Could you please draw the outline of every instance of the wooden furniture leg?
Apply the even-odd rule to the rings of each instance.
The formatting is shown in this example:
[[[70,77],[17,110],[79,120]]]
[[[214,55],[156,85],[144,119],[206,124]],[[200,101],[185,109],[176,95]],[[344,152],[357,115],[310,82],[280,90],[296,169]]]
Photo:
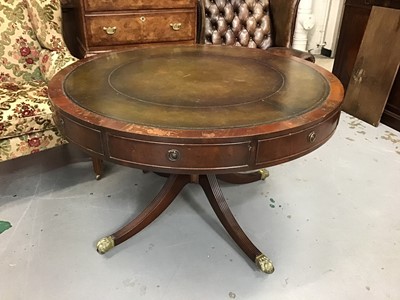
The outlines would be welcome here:
[[[260,270],[269,274],[273,272],[274,268],[271,260],[258,249],[251,241],[244,232],[234,217],[228,206],[218,182],[216,175],[169,175],[167,181],[157,195],[147,207],[135,218],[116,232],[109,236],[102,238],[97,244],[97,250],[101,255],[107,252],[111,249],[125,241],[139,232],[147,226],[153,221],[170,205],[186,184],[191,183],[199,183],[203,189],[214,211],[222,224],[232,238],[236,243],[252,261],[254,261]]]
[[[274,268],[271,260],[258,249],[251,241],[244,232],[234,217],[227,204],[215,175],[199,175],[199,183],[203,189],[214,211],[222,224],[232,238],[236,243],[252,261],[254,261],[261,271],[269,274],[273,272]]]
[[[117,245],[125,241],[143,229],[153,221],[170,205],[186,184],[190,182],[190,175],[170,175],[166,182],[160,191],[148,206],[135,218],[112,235],[101,239],[97,244],[97,251],[102,255]]]
[[[250,183],[261,180],[265,180],[269,175],[269,174],[268,170],[264,169],[260,169],[260,170],[254,172],[246,173],[239,173],[221,174],[217,175],[218,179],[229,183],[236,184],[245,184]]]
[[[103,173],[103,160],[95,157],[92,157],[92,163],[93,169],[96,175],[96,180],[98,180],[102,177]]]

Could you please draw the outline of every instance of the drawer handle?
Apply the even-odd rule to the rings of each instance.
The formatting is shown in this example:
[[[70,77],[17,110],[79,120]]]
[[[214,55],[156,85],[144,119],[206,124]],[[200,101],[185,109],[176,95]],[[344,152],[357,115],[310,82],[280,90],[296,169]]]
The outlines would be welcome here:
[[[174,31],[177,31],[181,29],[182,24],[180,23],[171,23],[170,26]]]
[[[168,159],[169,160],[173,162],[179,160],[180,158],[180,153],[179,151],[175,149],[170,149],[172,150],[169,150],[167,155]]]
[[[316,138],[316,134],[315,131],[313,131],[308,135],[308,139],[309,143],[311,143],[315,142]]]
[[[113,27],[103,27],[103,29],[108,35],[112,35],[115,34],[115,33],[117,29],[115,26]]]
[[[62,128],[63,127],[64,127],[65,122],[64,121],[61,117],[59,120],[59,123]]]
[[[140,19],[142,22],[145,22],[146,20],[147,19],[143,16],[141,16]]]

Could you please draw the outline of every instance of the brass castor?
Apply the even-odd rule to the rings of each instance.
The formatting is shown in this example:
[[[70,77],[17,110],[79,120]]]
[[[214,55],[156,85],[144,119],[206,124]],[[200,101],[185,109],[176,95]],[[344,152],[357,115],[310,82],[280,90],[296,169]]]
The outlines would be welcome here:
[[[255,262],[258,267],[261,271],[265,273],[270,274],[274,272],[274,267],[271,260],[265,255],[264,254],[260,254],[255,258]]]
[[[104,254],[114,247],[115,246],[114,242],[114,238],[111,236],[107,236],[109,237],[105,237],[99,240],[97,244],[97,252],[100,254]]]
[[[259,172],[261,176],[261,180],[265,180],[270,175],[268,170],[266,169],[260,169]]]

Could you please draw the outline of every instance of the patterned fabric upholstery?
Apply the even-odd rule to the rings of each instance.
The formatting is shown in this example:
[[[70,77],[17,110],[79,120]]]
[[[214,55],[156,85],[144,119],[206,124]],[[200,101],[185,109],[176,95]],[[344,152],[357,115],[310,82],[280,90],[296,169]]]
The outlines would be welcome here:
[[[29,22],[28,11],[26,6],[26,2],[14,0],[10,2],[3,2],[0,6],[0,30],[1,34],[0,47],[0,55],[1,59],[0,72],[0,81],[23,81],[42,80],[39,64],[39,54],[41,47]]]
[[[66,47],[62,37],[60,4],[58,0],[4,0],[0,5],[0,106],[0,161],[18,157],[60,145],[66,142],[60,135],[56,129],[52,117],[52,107],[47,95],[47,82],[62,68],[76,61]]]

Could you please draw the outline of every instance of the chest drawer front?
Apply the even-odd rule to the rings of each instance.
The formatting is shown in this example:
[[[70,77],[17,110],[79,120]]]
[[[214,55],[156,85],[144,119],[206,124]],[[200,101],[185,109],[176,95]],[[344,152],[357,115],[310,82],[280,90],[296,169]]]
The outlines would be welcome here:
[[[180,41],[195,39],[195,12],[172,12],[168,13],[162,12],[121,14],[102,16],[103,15],[87,16],[87,40],[89,46],[104,46],[121,45],[141,43]]]
[[[86,11],[107,11],[120,10],[143,9],[155,9],[178,8],[191,8],[195,7],[195,1],[193,0],[137,0],[131,1],[133,0],[84,0],[85,6]]]

